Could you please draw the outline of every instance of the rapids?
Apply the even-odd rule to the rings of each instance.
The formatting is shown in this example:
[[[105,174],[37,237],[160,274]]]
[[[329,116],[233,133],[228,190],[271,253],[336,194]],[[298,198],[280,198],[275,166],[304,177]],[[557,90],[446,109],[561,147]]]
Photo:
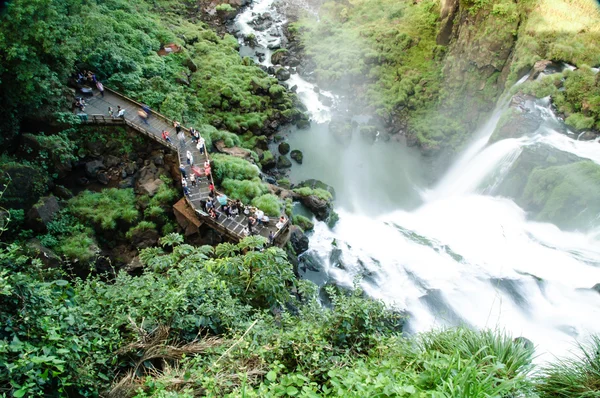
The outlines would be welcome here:
[[[307,270],[305,276],[322,285],[328,279],[340,285],[351,286],[358,275],[363,277],[360,284],[368,294],[408,312],[407,331],[414,332],[461,324],[477,328],[498,328],[529,339],[535,344],[542,361],[550,355],[563,355],[591,333],[600,333],[600,294],[590,288],[600,281],[600,225],[578,232],[563,231],[551,224],[529,221],[525,212],[510,199],[494,196],[494,191],[525,146],[544,144],[600,164],[600,146],[598,142],[581,142],[554,114],[547,99],[534,103],[545,119],[540,128],[521,138],[501,140],[489,146],[488,141],[509,99],[500,100],[498,108],[436,186],[427,187],[421,172],[423,167],[418,153],[397,143],[367,145],[355,136],[348,148],[341,148],[328,132],[327,124],[335,110],[321,104],[310,83],[293,73],[287,84],[297,86],[299,95],[312,117],[312,128],[292,132],[287,138],[292,148],[304,151],[304,163],[293,167],[290,177],[293,183],[308,178],[317,178],[335,187],[337,195],[335,208],[341,219],[332,230],[324,222],[317,222],[310,236],[310,249],[301,257],[319,268],[318,272]],[[241,54],[256,57],[254,51],[259,50],[267,55],[262,65],[269,66],[271,50],[266,47],[282,39],[280,26],[286,20],[274,7],[274,0],[257,0],[235,19],[234,28],[244,35],[254,34],[261,48],[249,49],[240,38]],[[276,22],[264,32],[253,29],[254,14],[269,12]],[[333,249],[342,249],[341,260],[331,261]]]

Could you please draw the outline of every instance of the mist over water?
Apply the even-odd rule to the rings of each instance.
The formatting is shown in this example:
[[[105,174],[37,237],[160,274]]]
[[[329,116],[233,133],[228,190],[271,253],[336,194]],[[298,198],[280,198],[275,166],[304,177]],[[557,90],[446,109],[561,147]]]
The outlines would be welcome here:
[[[589,288],[600,281],[600,221],[591,228],[575,232],[561,231],[556,225],[529,221],[526,212],[510,199],[494,196],[496,189],[526,146],[544,145],[600,163],[600,143],[579,141],[553,113],[547,99],[533,104],[545,120],[539,128],[519,139],[505,139],[489,145],[488,141],[509,98],[503,99],[487,123],[473,135],[473,142],[458,156],[442,179],[434,186],[427,186],[423,171],[426,166],[417,151],[394,142],[367,144],[356,134],[347,147],[340,145],[329,132],[327,124],[335,111],[322,104],[310,83],[293,73],[289,85],[298,85],[299,96],[314,119],[310,129],[289,132],[286,137],[292,149],[301,149],[304,155],[303,164],[292,167],[290,178],[294,183],[309,178],[319,179],[336,189],[335,210],[341,218],[333,229],[318,221],[310,237],[310,248],[302,257],[322,268],[322,272],[306,269],[305,276],[323,284],[327,277],[341,285],[351,286],[356,275],[362,276],[361,286],[370,295],[409,312],[408,331],[413,332],[425,331],[435,327],[465,325],[476,328],[499,328],[529,339],[538,347],[539,360],[551,359],[550,355],[563,355],[591,333],[600,333],[600,295]],[[260,43],[269,43],[268,32],[253,31],[249,22],[254,11],[277,13],[270,6],[273,0],[261,0],[239,16],[236,26],[244,32],[256,34]],[[341,260],[331,261],[333,249],[341,249]],[[268,57],[262,64],[271,65]]]

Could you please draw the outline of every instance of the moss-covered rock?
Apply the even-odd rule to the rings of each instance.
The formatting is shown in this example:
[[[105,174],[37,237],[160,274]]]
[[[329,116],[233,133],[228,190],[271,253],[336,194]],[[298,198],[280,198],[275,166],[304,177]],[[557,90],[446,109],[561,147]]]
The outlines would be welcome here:
[[[597,219],[600,209],[600,165],[588,160],[571,164],[534,170],[529,179],[525,188],[523,199],[525,207],[535,213],[536,220],[552,222],[564,229],[586,229],[596,227],[599,223]]]
[[[299,150],[292,150],[289,156],[299,164],[302,164],[303,162],[303,153]]]
[[[489,140],[489,144],[507,138],[518,138],[525,135],[534,133],[539,127],[543,120],[541,114],[531,105],[535,98],[531,96],[521,93],[517,93],[511,100],[510,106],[502,115],[492,135]]]
[[[281,155],[285,155],[289,153],[290,149],[290,145],[286,142],[281,142],[278,146],[278,150]]]
[[[300,215],[295,215],[293,218],[293,223],[298,226],[304,231],[309,231],[313,229],[314,225],[311,220],[304,216]]]
[[[260,163],[263,169],[266,170],[274,168],[277,164],[275,157],[273,154],[270,150],[267,150],[262,153],[262,158],[260,159]]]
[[[289,168],[292,166],[291,162],[286,156],[282,155],[278,157],[277,162],[277,168],[282,169]]]
[[[27,209],[34,205],[53,185],[49,176],[41,169],[32,165],[11,161],[0,166],[0,187],[4,188],[4,192],[0,200],[0,204],[6,208],[23,209]]]

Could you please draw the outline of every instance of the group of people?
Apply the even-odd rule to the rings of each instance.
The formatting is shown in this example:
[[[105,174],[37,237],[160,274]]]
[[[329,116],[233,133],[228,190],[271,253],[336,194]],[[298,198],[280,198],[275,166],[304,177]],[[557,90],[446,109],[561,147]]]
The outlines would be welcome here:
[[[114,119],[117,118],[124,118],[125,116],[125,109],[118,105],[116,110],[109,106],[108,109],[108,115]]]

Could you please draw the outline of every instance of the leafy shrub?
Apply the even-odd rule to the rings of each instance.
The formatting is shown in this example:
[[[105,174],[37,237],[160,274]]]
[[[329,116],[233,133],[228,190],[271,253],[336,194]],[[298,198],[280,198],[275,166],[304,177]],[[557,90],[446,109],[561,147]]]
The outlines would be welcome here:
[[[130,228],[126,234],[127,238],[131,239],[135,233],[140,232],[147,230],[155,230],[157,227],[155,223],[149,221],[143,220],[145,221],[141,221],[135,226]]]
[[[306,217],[302,215],[295,215],[293,218],[293,222],[294,224],[299,226],[303,231],[308,231],[313,229],[314,225],[311,220]]]
[[[243,159],[226,155],[218,154],[212,155],[212,160],[214,167],[213,175],[220,181],[227,179],[240,180],[249,180],[256,179],[259,175],[259,169],[254,165]]]
[[[318,197],[318,198],[326,201],[330,201],[334,199],[331,193],[321,188],[318,188],[312,189],[308,187],[300,187],[302,188],[297,188],[293,190],[296,193],[302,196],[309,196],[314,195]]]
[[[222,187],[225,193],[231,198],[240,200],[246,204],[250,204],[253,199],[268,193],[268,188],[258,179],[241,181],[230,179],[225,179],[222,183]]]
[[[216,11],[227,12],[231,12],[236,10],[229,4],[227,3],[223,3],[221,4],[220,4],[215,7]]]
[[[69,201],[69,208],[72,213],[84,222],[92,223],[106,230],[111,230],[117,228],[117,221],[122,220],[127,223],[131,223],[137,219],[139,215],[135,205],[135,196],[132,189],[121,189],[112,188],[99,192],[84,191]]]
[[[57,243],[55,247],[56,252],[63,255],[67,258],[73,261],[79,261],[86,262],[94,258],[98,254],[99,250],[96,242],[89,233],[79,232],[66,237]]]
[[[268,215],[274,217],[278,217],[281,213],[281,203],[280,199],[276,196],[272,194],[265,194],[254,198],[251,203],[253,207],[254,206],[259,208],[264,211]]]

